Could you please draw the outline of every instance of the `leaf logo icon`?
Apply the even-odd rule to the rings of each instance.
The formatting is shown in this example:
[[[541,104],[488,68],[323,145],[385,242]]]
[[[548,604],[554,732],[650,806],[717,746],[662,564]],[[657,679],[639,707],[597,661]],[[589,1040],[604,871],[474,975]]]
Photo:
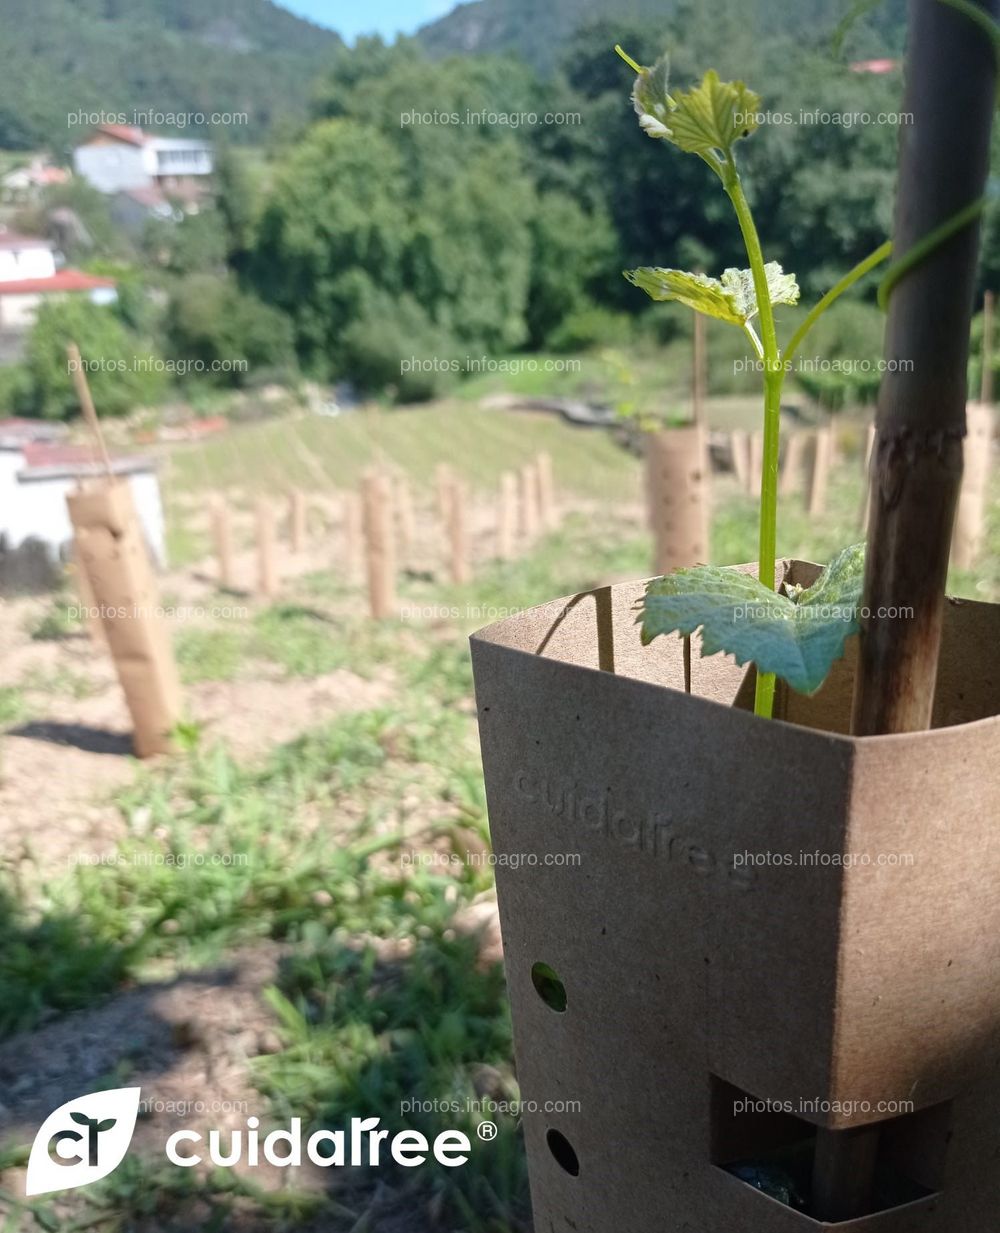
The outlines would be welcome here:
[[[124,1159],[132,1139],[137,1117],[141,1088],[129,1087],[95,1093],[67,1102],[48,1116],[35,1137],[28,1161],[26,1193],[29,1197],[82,1187],[110,1175]]]

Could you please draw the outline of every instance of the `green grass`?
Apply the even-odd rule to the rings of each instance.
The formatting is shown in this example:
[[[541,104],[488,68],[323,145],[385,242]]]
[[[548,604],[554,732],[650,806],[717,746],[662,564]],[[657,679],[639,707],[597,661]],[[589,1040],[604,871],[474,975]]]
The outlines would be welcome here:
[[[3,686],[0,689],[0,729],[10,728],[26,719],[30,710],[26,701],[21,687]]]
[[[215,628],[182,628],[175,639],[175,649],[183,680],[188,683],[211,680],[224,681],[251,677],[261,664],[269,665],[269,676],[314,678],[346,667],[366,677],[396,658],[395,639],[384,627],[374,626],[364,614],[362,603],[354,603],[351,615],[335,617],[313,606],[288,602],[274,604],[258,611],[249,622],[235,622]]]
[[[417,485],[430,489],[438,462],[460,463],[463,476],[475,489],[494,488],[502,471],[517,468],[545,449],[552,455],[558,484],[582,496],[621,498],[635,490],[636,462],[602,430],[575,428],[548,414],[490,411],[456,402],[417,408],[359,410],[334,419],[317,416],[296,417],[231,428],[224,436],[195,446],[178,447],[173,456],[173,481],[180,490],[203,491],[242,486],[278,494],[293,486],[326,490],[356,486],[364,469],[382,458],[403,468]]]
[[[81,622],[72,610],[79,605],[79,601],[59,595],[50,601],[45,611],[32,617],[28,622],[27,630],[34,641],[60,641],[81,632],[82,628]]]
[[[79,700],[91,696],[95,688],[93,682],[87,677],[61,665],[48,671],[36,667],[22,677],[20,683],[21,689],[56,696],[65,696]]]

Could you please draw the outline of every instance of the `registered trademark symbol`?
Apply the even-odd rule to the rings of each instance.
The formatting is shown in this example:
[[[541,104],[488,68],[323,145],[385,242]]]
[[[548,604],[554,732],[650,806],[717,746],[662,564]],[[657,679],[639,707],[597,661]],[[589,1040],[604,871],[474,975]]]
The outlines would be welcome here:
[[[498,1131],[496,1124],[490,1121],[484,1121],[479,1124],[477,1128],[477,1133],[479,1138],[484,1141],[492,1141],[497,1137]]]

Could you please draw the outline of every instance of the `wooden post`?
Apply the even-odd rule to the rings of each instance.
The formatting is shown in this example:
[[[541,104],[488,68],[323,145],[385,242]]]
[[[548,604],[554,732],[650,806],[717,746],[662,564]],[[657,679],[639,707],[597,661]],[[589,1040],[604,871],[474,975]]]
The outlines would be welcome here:
[[[455,480],[452,485],[449,503],[450,578],[454,584],[461,585],[470,581],[471,573],[469,559],[470,550],[467,511],[467,488],[461,481]]]
[[[274,509],[269,499],[262,497],[257,500],[256,508],[257,561],[258,567],[257,588],[260,595],[269,599],[276,595],[278,588],[276,556]]]
[[[709,474],[707,440],[704,428],[696,426],[668,429],[646,434],[646,483],[649,523],[654,539],[654,570],[661,575],[680,568],[707,562],[709,554]]]
[[[787,438],[780,479],[780,495],[789,496],[798,491],[802,478],[804,456],[807,438],[805,433],[797,431],[792,431]]]
[[[394,474],[394,488],[397,536],[401,556],[405,559],[411,551],[415,538],[415,521],[412,497],[409,481],[405,473],[400,470]]]
[[[750,434],[749,445],[749,464],[748,487],[750,494],[758,498],[760,497],[763,465],[763,432],[755,431]]]
[[[375,471],[369,471],[364,476],[362,486],[363,522],[366,551],[368,590],[371,616],[376,620],[384,620],[396,615],[396,559],[391,490],[388,475]]]
[[[730,446],[734,472],[741,490],[745,492],[750,492],[750,445],[747,433],[742,430],[735,430],[730,433]]]
[[[862,466],[863,474],[866,479],[870,474],[871,466],[874,450],[877,432],[876,426],[873,421],[866,427],[865,445],[862,457]]]
[[[101,617],[101,610],[86,569],[80,558],[78,549],[74,546],[71,564],[71,569],[83,615],[83,623],[91,640],[96,646],[109,649],[106,635]]]
[[[808,506],[809,517],[815,519],[821,517],[825,513],[827,496],[832,444],[832,432],[828,425],[815,430]]]
[[[983,316],[982,364],[980,402],[984,404],[992,404],[994,396],[993,347],[995,305],[995,294],[991,291],[987,291],[984,297]]]
[[[79,349],[75,342],[67,345],[67,357],[75,388],[87,426],[96,442],[106,474],[110,477],[114,473],[100,422],[92,398]]]
[[[512,472],[506,472],[501,475],[498,508],[497,539],[496,549],[498,558],[502,561],[508,561],[514,558],[514,548],[517,525],[517,478]]]
[[[229,508],[225,498],[220,496],[211,501],[211,515],[212,536],[218,564],[218,585],[221,590],[231,590],[234,584],[231,521]]]
[[[520,528],[522,539],[529,544],[536,539],[539,531],[538,492],[536,469],[532,462],[523,465],[519,473],[520,489],[520,513],[521,519]]]
[[[957,569],[968,570],[973,568],[982,550],[985,533],[985,514],[991,475],[994,428],[994,414],[991,406],[983,404],[970,404],[967,410],[968,431],[963,448],[964,473],[957,510],[952,547],[951,564]]]
[[[363,571],[362,560],[363,556],[362,503],[361,497],[355,492],[346,492],[343,497],[342,510],[343,557],[345,576],[351,584],[360,582]]]
[[[871,489],[870,482],[872,461],[877,434],[876,426],[871,424],[867,427],[865,448],[863,453],[865,482],[864,482],[862,503],[861,524],[862,533],[867,535],[871,518]]]
[[[924,256],[897,284],[890,296],[884,354],[890,365],[880,388],[864,591],[852,729],[859,736],[924,730],[930,726],[940,650],[945,590],[955,510],[961,483],[969,340],[980,227],[976,219]],[[935,0],[911,0],[904,110],[914,118],[901,132],[893,259],[902,260],[920,242],[985,194],[998,71],[991,40],[969,16]],[[879,1131],[877,1124],[860,1132],[819,1130],[811,1216],[820,1221],[846,1221],[870,1211]],[[980,6],[995,23],[1000,12],[999,0],[986,0]]]
[[[706,339],[706,319],[699,311],[693,314],[692,393],[693,422],[698,425],[705,426],[706,420],[705,406],[707,389]]]
[[[535,464],[537,485],[539,520],[542,529],[547,532],[554,531],[558,525],[558,517],[555,498],[553,469],[551,456],[543,451],[537,457]]]
[[[437,510],[439,519],[446,528],[449,524],[449,505],[454,477],[451,467],[445,463],[439,463],[435,469],[435,481]]]
[[[290,493],[289,510],[291,551],[296,554],[304,552],[306,544],[306,500],[302,490],[295,489]]]

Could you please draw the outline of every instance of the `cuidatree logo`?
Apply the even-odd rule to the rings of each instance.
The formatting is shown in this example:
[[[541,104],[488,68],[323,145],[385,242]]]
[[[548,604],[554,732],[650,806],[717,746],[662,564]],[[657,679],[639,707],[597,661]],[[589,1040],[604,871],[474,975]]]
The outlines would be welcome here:
[[[574,781],[557,782],[542,773],[520,770],[514,773],[514,790],[523,800],[546,809],[552,815],[573,825],[593,830],[610,842],[690,870],[693,874],[708,879],[714,878],[743,892],[752,889],[757,879],[751,867],[735,865],[735,853],[722,858],[691,834],[683,831],[671,817],[653,810],[636,811],[618,804],[611,789],[587,791]]]
[[[25,1192],[29,1197],[85,1186],[110,1175],[124,1159],[132,1140],[139,1106],[140,1087],[130,1087],[90,1094],[65,1103],[48,1116],[37,1133],[29,1157]]]

